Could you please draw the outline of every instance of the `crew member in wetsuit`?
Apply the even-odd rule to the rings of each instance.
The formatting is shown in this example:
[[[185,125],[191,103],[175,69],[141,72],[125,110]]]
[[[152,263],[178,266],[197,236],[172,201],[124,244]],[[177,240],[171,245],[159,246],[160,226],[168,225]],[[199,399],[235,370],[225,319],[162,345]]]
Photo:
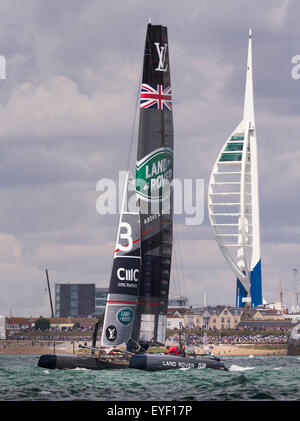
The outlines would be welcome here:
[[[178,349],[176,346],[171,346],[167,345],[166,348],[167,349],[166,354],[175,354],[176,356]]]
[[[181,346],[176,353],[179,355],[182,355],[184,357],[186,356],[186,352],[185,347],[186,346],[182,345]]]

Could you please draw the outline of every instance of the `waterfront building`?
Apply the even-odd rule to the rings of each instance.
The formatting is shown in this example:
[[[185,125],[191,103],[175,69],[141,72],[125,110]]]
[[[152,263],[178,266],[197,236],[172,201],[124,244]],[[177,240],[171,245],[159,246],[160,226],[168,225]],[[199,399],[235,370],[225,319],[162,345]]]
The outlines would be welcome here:
[[[219,305],[214,307],[196,308],[188,310],[186,312],[184,315],[184,326],[189,329],[195,328],[206,329],[204,330],[211,329],[216,330],[233,329],[237,326],[240,321],[243,309],[239,308]]]
[[[55,317],[85,317],[93,315],[95,312],[95,284],[77,284],[65,283],[67,284],[55,283]]]
[[[184,327],[188,329],[215,330],[242,329],[260,329],[264,330],[271,329],[291,329],[293,322],[292,320],[287,318],[288,315],[280,313],[275,310],[266,307],[254,308],[249,307],[246,313],[244,312],[244,308],[218,305],[214,307],[210,306],[203,308],[193,308],[186,311],[184,315]]]
[[[22,317],[7,317],[5,320],[5,327],[8,334],[11,333],[15,333],[26,330],[30,329],[32,326],[32,322],[30,319]]]

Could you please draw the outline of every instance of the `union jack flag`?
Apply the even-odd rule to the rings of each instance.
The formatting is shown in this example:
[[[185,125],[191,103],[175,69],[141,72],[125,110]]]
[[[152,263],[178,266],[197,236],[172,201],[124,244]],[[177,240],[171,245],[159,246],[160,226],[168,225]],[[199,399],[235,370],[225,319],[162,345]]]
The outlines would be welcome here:
[[[172,111],[172,103],[171,88],[170,86],[142,84],[141,89],[140,108],[153,108],[162,110],[165,109]]]

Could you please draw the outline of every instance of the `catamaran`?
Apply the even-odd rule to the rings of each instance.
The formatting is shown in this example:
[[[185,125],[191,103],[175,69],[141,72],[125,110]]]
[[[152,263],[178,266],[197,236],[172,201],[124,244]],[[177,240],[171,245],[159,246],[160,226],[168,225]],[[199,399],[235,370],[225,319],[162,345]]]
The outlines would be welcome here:
[[[41,355],[38,366],[50,368],[73,368],[80,367],[93,369],[126,368],[133,368],[153,371],[178,368],[209,368],[227,370],[222,360],[212,356],[186,356],[147,352],[148,347],[165,345],[172,251],[173,209],[173,120],[168,38],[167,27],[149,23],[147,28],[140,98],[139,131],[136,170],[136,180],[129,171],[126,177],[108,295],[101,339],[100,347],[96,346],[98,325],[96,325],[92,344],[91,355]]]

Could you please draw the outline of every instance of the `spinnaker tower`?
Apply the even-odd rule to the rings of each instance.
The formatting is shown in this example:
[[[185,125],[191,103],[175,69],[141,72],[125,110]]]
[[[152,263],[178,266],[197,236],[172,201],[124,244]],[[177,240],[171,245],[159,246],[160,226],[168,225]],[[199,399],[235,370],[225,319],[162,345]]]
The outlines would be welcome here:
[[[209,183],[208,196],[208,208],[210,221],[214,236],[220,249],[229,265],[237,277],[236,290],[236,307],[243,307],[247,301],[253,307],[262,304],[261,258],[260,251],[259,193],[258,188],[258,175],[256,129],[254,112],[253,89],[252,60],[252,34],[250,28],[249,35],[247,70],[243,119],[226,141],[219,154],[213,167]]]

